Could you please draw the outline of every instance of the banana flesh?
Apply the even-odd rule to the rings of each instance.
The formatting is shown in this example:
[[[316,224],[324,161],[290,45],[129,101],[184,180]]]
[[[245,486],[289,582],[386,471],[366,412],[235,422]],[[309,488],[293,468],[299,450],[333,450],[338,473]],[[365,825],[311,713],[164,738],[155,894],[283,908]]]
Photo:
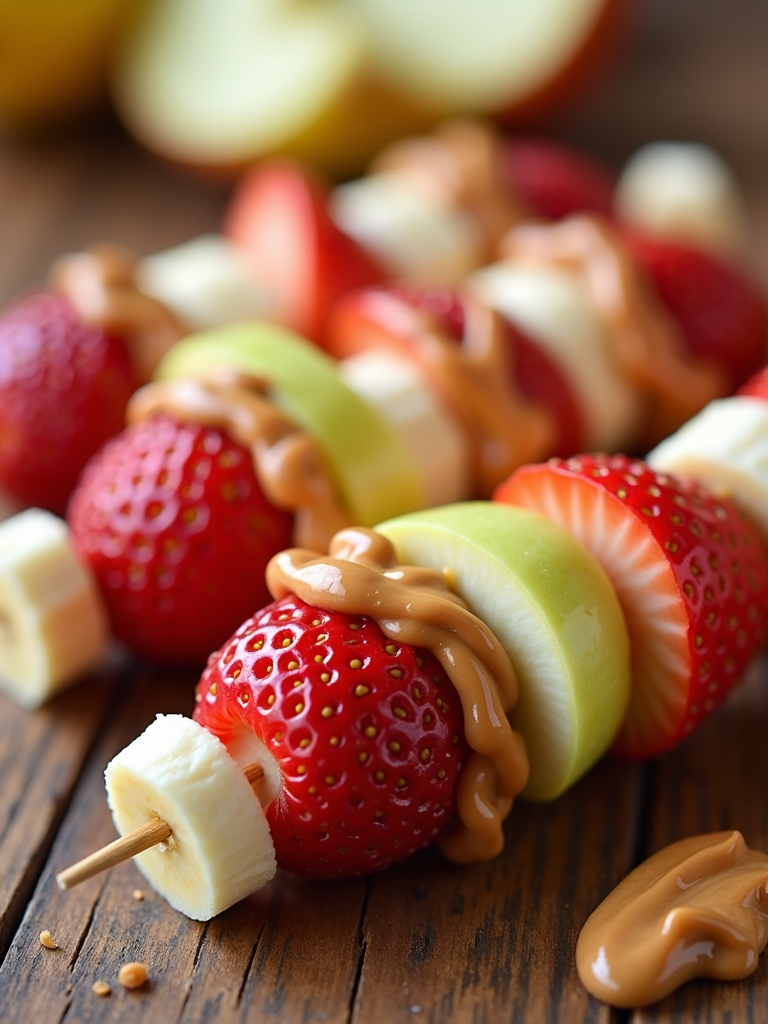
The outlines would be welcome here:
[[[705,145],[679,142],[655,142],[642,147],[629,159],[617,183],[614,203],[620,219],[653,235],[687,244],[722,257],[743,256],[747,254],[749,234],[745,204],[736,178],[729,166],[717,152]]]
[[[266,289],[256,283],[235,247],[222,236],[209,233],[170,249],[145,257],[136,269],[136,281],[141,290],[161,302],[193,330],[208,329],[242,320],[266,318],[275,313],[274,304]]]
[[[544,349],[569,383],[582,415],[586,432],[585,448],[589,450],[621,451],[635,436],[643,413],[641,395],[620,371],[612,354],[608,327],[602,323],[591,298],[575,272],[557,268],[525,266],[510,260],[488,265],[469,277],[465,285],[480,300],[508,318]]]
[[[464,500],[472,495],[470,443],[460,424],[441,404],[422,372],[414,362],[389,352],[374,349],[340,361],[339,373],[344,382],[374,409],[394,429],[411,455],[418,469],[427,506],[436,506]]]
[[[136,864],[151,886],[175,908],[194,920],[208,920],[266,884],[276,873],[275,851],[262,807],[237,762],[229,754],[225,746],[202,726],[182,715],[159,715],[147,729],[108,764],[105,774],[108,801],[117,830],[124,836],[157,817],[170,824],[171,838],[134,857]]]
[[[425,189],[414,188],[406,174],[388,172],[374,174],[337,186],[332,192],[329,204],[330,214],[337,225],[377,258],[391,277],[404,277],[424,283],[439,284],[456,284],[482,262],[483,240],[478,226],[467,212],[442,200]]]
[[[648,454],[647,461],[655,470],[694,477],[720,497],[730,497],[768,538],[768,401],[746,396],[735,396],[710,402],[704,409]]]
[[[96,665],[104,653],[108,636],[107,620],[99,592],[87,567],[80,561],[70,543],[68,529],[62,520],[43,510],[29,509],[0,523],[0,688],[22,705],[29,708],[37,707]]]

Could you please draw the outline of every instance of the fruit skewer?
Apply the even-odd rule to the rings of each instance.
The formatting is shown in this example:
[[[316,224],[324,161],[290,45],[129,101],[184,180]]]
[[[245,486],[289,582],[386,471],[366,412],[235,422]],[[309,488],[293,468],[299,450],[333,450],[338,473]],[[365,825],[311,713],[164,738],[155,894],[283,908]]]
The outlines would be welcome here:
[[[195,721],[220,738],[236,759],[251,760],[255,751],[274,783],[264,807],[279,865],[304,873],[328,878],[380,868],[436,837],[446,855],[458,861],[494,856],[502,835],[500,826],[517,792],[534,799],[553,799],[582,775],[619,736],[622,753],[647,757],[678,743],[734,686],[765,639],[768,553],[758,531],[727,501],[684,479],[656,473],[636,460],[607,455],[518,470],[517,478],[542,476],[553,488],[545,512],[572,512],[593,553],[561,525],[518,507],[478,502],[412,513],[368,531],[348,530],[337,536],[327,557],[295,549],[274,557],[267,572],[275,602],[247,622],[209,663],[198,687]],[[494,685],[500,674],[459,668],[444,641],[431,639],[462,705],[467,752],[454,797],[458,823],[426,829],[435,795],[409,764],[385,763],[392,734],[410,719],[423,731],[409,742],[434,773],[440,748],[427,741],[413,679],[404,669],[403,646],[412,639],[417,663],[424,659],[422,618],[433,625],[450,621],[431,604],[438,588],[453,609],[466,602],[471,622],[481,621],[487,650],[504,650],[515,684]],[[514,749],[515,785],[482,784],[488,771],[475,770],[483,741],[499,765]],[[396,612],[415,603],[411,591],[393,605],[389,591],[413,573],[430,600],[404,618]],[[386,723],[357,701],[374,691]],[[500,498],[514,501],[521,488],[514,476]],[[109,797],[119,827],[121,795]],[[478,744],[477,722],[493,725]],[[441,697],[449,709],[457,698],[450,688]],[[443,709],[439,700],[428,716],[440,719]],[[659,691],[671,697],[659,715]],[[401,810],[410,795],[420,809]],[[479,822],[466,808],[484,807]],[[180,905],[170,881],[170,901]],[[153,867],[142,865],[153,883]]]
[[[122,414],[131,391],[149,378],[161,354],[183,334],[251,317],[273,319],[332,347],[350,343],[329,338],[329,316],[340,297],[357,287],[405,274],[419,283],[456,283],[495,253],[495,239],[519,216],[553,220],[588,209],[610,217],[613,183],[610,174],[574,151],[545,141],[496,136],[487,126],[467,121],[446,123],[430,135],[400,143],[383,152],[369,174],[351,186],[328,187],[296,165],[268,162],[243,180],[233,197],[220,235],[204,236],[178,248],[140,260],[111,245],[60,259],[52,270],[48,291],[28,299],[6,317],[0,339],[9,356],[0,384],[4,444],[0,454],[0,485],[17,506],[38,505],[61,515],[86,457],[122,427]],[[641,262],[661,288],[693,354],[724,360],[734,388],[754,365],[755,346],[763,354],[764,336],[747,287],[729,271],[663,247]],[[530,335],[538,352],[532,364],[527,340],[508,343],[534,398],[556,403],[560,437],[551,451],[564,454],[595,447],[612,451],[627,446],[619,428],[576,436],[574,414],[588,421],[614,390],[629,400],[612,404],[611,421],[624,405],[631,411],[636,402],[615,374],[585,382],[565,355],[562,319],[518,302],[499,267],[485,279],[487,296]],[[419,270],[398,265],[376,266],[376,240],[366,240],[365,228],[343,213],[344,195],[374,189],[382,176],[413,192],[412,206],[422,211],[439,198],[437,218],[462,214],[486,240],[456,274],[447,274],[436,266]],[[725,170],[706,172],[707,158],[687,155],[688,170],[671,175],[679,190],[663,203],[650,202],[671,176],[643,165],[624,189],[620,179],[616,205],[634,223],[661,231],[666,226],[648,218],[664,207],[674,225],[675,210],[684,230],[709,237],[742,235],[738,191]],[[431,230],[420,221],[401,220],[384,205],[374,220],[401,234],[398,251],[417,254]],[[371,391],[371,378],[388,367],[358,365],[349,381]],[[437,256],[456,251],[458,243],[438,233]],[[591,362],[604,366],[601,341],[593,337]],[[713,337],[702,325],[718,321],[723,329]],[[545,307],[558,300],[558,290],[543,297]],[[687,164],[672,148],[671,164]],[[548,382],[555,378],[557,393],[547,394]],[[456,500],[461,494],[446,494],[439,501]],[[509,216],[497,216],[505,205],[513,211]],[[532,460],[550,452],[527,452]],[[545,384],[531,385],[542,372]],[[670,154],[661,160],[669,172]]]

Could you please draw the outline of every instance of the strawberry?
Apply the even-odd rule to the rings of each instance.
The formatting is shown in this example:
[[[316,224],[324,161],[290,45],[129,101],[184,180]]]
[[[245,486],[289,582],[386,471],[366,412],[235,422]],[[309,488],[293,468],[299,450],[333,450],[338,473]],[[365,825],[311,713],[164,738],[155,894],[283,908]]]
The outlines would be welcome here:
[[[225,215],[224,232],[242,253],[258,284],[269,288],[276,304],[275,319],[308,339],[322,343],[327,315],[334,302],[348,290],[382,280],[383,272],[368,253],[335,225],[328,211],[329,186],[322,177],[291,161],[275,159],[258,165],[245,175],[236,189]]]
[[[713,359],[727,374],[731,391],[737,390],[768,358],[768,321],[765,304],[755,287],[733,267],[704,252],[678,243],[628,232],[627,236],[631,250],[641,269],[650,279],[657,294],[673,316],[689,349],[697,356]]]
[[[459,291],[447,287],[412,284],[399,284],[362,289],[349,294],[339,301],[330,320],[327,346],[339,359],[372,346],[390,346],[415,353],[414,341],[407,333],[413,322],[398,313],[399,304],[424,312],[434,319],[436,328],[460,344],[464,336],[465,322],[464,303]],[[506,340],[510,350],[513,385],[526,399],[542,405],[552,412],[557,421],[558,437],[552,454],[566,455],[579,450],[583,436],[582,419],[575,396],[560,370],[544,350],[507,319],[505,323]]]
[[[195,719],[229,745],[246,746],[252,736],[265,745],[277,765],[278,792],[265,810],[280,867],[313,877],[334,878],[376,871],[405,858],[432,841],[453,816],[456,780],[466,754],[461,705],[456,692],[436,658],[427,651],[387,639],[373,618],[320,610],[291,595],[276,600],[244,623],[209,661],[197,689]]]
[[[30,295],[9,309],[0,320],[0,487],[21,505],[38,506],[62,516],[70,494],[85,463],[105,441],[122,430],[126,404],[136,385],[130,358],[122,343],[99,328],[83,322],[68,299],[56,293],[41,292]]]
[[[565,526],[595,555],[612,581],[626,617],[632,652],[633,690],[628,714],[614,752],[629,757],[651,757],[672,748],[718,705],[739,680],[768,634],[768,553],[754,526],[726,499],[717,498],[693,481],[657,473],[644,463],[621,455],[585,455],[521,468],[498,488],[494,499],[530,508]]]
[[[600,162],[564,144],[536,137],[511,137],[506,146],[503,163],[503,171],[511,189],[519,196],[532,215],[547,220],[558,220],[578,212],[592,212],[612,216],[614,177],[610,170]]]
[[[70,503],[68,518],[75,546],[92,567],[107,604],[114,633],[139,654],[157,663],[201,665],[244,618],[269,599],[263,577],[268,559],[292,540],[292,516],[269,505],[257,481],[251,454],[217,428],[185,423],[163,413],[133,425],[111,441],[88,465]]]
[[[737,390],[736,394],[740,396],[753,397],[768,400],[768,366],[763,366],[758,370]]]

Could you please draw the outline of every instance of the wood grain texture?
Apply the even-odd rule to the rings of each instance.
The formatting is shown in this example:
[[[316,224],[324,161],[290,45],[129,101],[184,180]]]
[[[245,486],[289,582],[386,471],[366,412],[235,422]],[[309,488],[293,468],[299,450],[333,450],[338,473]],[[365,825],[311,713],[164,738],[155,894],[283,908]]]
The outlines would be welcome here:
[[[36,881],[110,702],[119,672],[96,674],[38,711],[28,712],[0,696],[0,893],[0,959],[4,954]]]
[[[372,879],[335,883],[308,882],[286,875],[208,924],[187,921],[157,897],[130,863],[64,894],[55,886],[54,873],[115,837],[104,796],[103,769],[111,756],[140,732],[158,711],[190,713],[194,680],[132,667],[127,673],[112,668],[31,714],[0,698],[0,1021],[5,1024],[40,1022],[147,1024],[398,1024],[475,1024],[617,1022],[640,1024],[768,1022],[768,968],[764,962],[745,984],[691,984],[657,1006],[632,1014],[614,1012],[586,995],[575,974],[572,950],[585,917],[636,861],[682,835],[734,826],[757,848],[768,850],[768,750],[764,737],[768,711],[768,666],[764,662],[745,687],[678,752],[645,769],[606,761],[561,800],[547,808],[519,804],[508,824],[506,850],[494,863],[466,868],[451,867],[433,850]],[[762,0],[627,0],[635,20],[634,34],[611,80],[553,128],[562,136],[618,164],[640,144],[661,137],[708,141],[728,156],[745,188],[754,234],[753,271],[768,291],[768,64],[764,57],[768,9]],[[140,150],[112,124],[100,132],[21,148],[0,140],[0,305],[44,280],[49,264],[62,253],[101,240],[118,241],[146,254],[217,228],[228,196],[222,188],[178,174]],[[130,993],[116,982],[119,966],[130,959],[147,963],[149,983]],[[38,941],[42,929],[50,930],[61,948],[48,951]],[[96,980],[108,982],[113,994],[103,999],[90,990]]]
[[[677,752],[659,762],[652,791],[651,812],[642,858],[687,835],[735,828],[742,832],[749,847],[768,852],[768,806],[764,795],[768,792],[768,757],[766,753],[766,722],[768,718],[768,663],[764,658],[757,663],[744,685]],[[722,984],[707,982],[686,985],[664,1001],[633,1016],[633,1024],[666,1024],[673,1021],[749,1022],[753,1024],[768,1023],[768,963],[763,956],[754,975],[746,982]]]
[[[605,763],[560,800],[544,807],[519,802],[507,823],[505,851],[493,862],[465,867],[452,866],[431,851],[375,879],[363,929],[367,949],[352,1019],[357,1024],[375,1021],[475,1021],[491,1024],[513,1021],[610,1020],[609,1010],[590,1000],[576,977],[573,954],[580,924],[633,863],[642,789],[641,767]]]

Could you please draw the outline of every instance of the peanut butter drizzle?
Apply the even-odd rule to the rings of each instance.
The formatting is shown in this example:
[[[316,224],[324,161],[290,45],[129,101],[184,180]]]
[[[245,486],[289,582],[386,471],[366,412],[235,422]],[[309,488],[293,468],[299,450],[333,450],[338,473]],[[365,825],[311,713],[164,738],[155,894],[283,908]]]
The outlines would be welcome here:
[[[296,427],[289,418],[266,398],[268,385],[258,378],[223,368],[205,382],[187,379],[158,382],[143,387],[132,396],[127,411],[127,423],[136,423],[162,411],[186,421],[222,428],[236,442],[251,452],[256,476],[267,499],[274,507],[294,513],[294,540],[298,544],[325,549],[333,535],[350,522],[350,516],[339,501],[319,447],[313,438]]]
[[[430,135],[408,138],[394,143],[386,148],[373,163],[371,169],[374,173],[395,171],[408,174],[417,186],[440,198],[450,206],[463,208],[472,215],[481,230],[484,241],[483,262],[487,262],[493,255],[500,240],[511,227],[523,219],[525,211],[502,172],[502,137],[488,125],[473,120],[455,119],[443,123]]]
[[[513,356],[506,338],[503,317],[467,296],[464,300],[465,321],[464,336],[460,344],[446,334],[435,317],[415,309],[409,327],[409,340],[435,388],[462,423],[471,446],[475,493],[479,497],[489,497],[497,485],[519,466],[545,458],[550,455],[556,442],[558,428],[554,413],[543,405],[528,401],[515,384],[511,365]]]
[[[503,822],[528,778],[529,765],[523,737],[511,727],[506,715],[516,705],[518,694],[517,680],[506,653],[488,627],[468,610],[463,600],[450,589],[443,573],[421,567],[397,565],[392,543],[375,531],[354,527],[339,532],[331,541],[328,557],[297,548],[276,554],[267,566],[266,579],[269,590],[276,599],[291,593],[316,607],[375,618],[387,638],[431,651],[438,659],[459,694],[463,710],[465,734],[470,750],[457,784],[457,821],[438,841],[446,858],[461,863],[494,858],[504,846]]]
[[[709,977],[721,980],[739,980],[753,973],[768,941],[768,855],[749,850],[739,831],[725,831],[683,839],[660,851],[629,874],[588,919],[578,939],[576,953],[578,973],[584,986],[596,997],[612,1005],[630,1008],[656,1002],[693,977]]]
[[[598,216],[574,216],[552,225],[526,224],[514,228],[503,241],[500,250],[503,257],[518,261],[559,267],[577,272],[583,280],[608,331],[616,361],[622,373],[646,394],[649,406],[647,420],[652,426],[652,435],[643,440],[649,446],[677,429],[713,399],[728,394],[729,388],[725,375],[712,361],[698,357],[686,350],[677,325],[651,292],[615,228]]]
[[[53,287],[67,295],[84,320],[120,337],[128,347],[137,373],[142,383],[150,380],[159,361],[172,345],[189,331],[162,303],[139,290],[135,283],[136,257],[128,250],[116,245],[102,244],[91,247],[87,251],[63,256],[52,266],[49,277]]]

